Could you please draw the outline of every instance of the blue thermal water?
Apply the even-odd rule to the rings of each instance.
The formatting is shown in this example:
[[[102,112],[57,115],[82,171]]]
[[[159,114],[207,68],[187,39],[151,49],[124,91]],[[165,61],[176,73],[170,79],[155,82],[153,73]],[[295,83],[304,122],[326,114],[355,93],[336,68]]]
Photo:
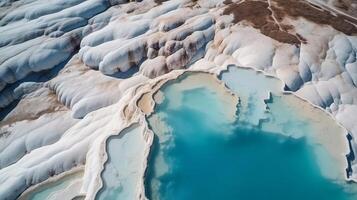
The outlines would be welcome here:
[[[63,177],[58,180],[47,184],[37,189],[29,195],[27,199],[34,200],[41,200],[50,199],[51,196],[55,193],[59,191],[63,190],[67,187],[70,186],[71,183],[77,179],[82,176],[82,173],[77,173]]]
[[[347,192],[345,186],[340,185],[328,179],[321,174],[312,146],[307,142],[305,137],[293,138],[277,133],[267,132],[258,127],[253,128],[237,121],[233,123],[227,123],[220,108],[225,105],[219,99],[216,93],[208,88],[199,88],[182,91],[182,105],[173,108],[168,105],[177,97],[171,90],[171,84],[162,89],[165,95],[164,101],[156,106],[154,114],[148,118],[149,124],[156,135],[154,140],[149,159],[145,180],[145,189],[146,195],[149,199],[174,200],[223,199],[259,200],[263,199],[286,200],[314,200],[318,199],[325,200],[351,200],[357,197]],[[160,118],[169,129],[169,133],[163,133],[153,122],[154,118]],[[284,117],[290,117],[294,122],[294,113],[284,113]],[[301,131],[310,130],[300,126]],[[180,84],[178,81],[172,84]]]
[[[111,136],[107,141],[107,147],[108,159],[105,164],[102,174],[103,186],[97,194],[95,199],[100,200],[115,200],[119,199],[124,200],[131,200],[136,198],[136,187],[142,178],[142,174],[140,174],[145,157],[144,158],[145,141],[143,137],[141,128],[136,123],[120,133],[119,135]]]

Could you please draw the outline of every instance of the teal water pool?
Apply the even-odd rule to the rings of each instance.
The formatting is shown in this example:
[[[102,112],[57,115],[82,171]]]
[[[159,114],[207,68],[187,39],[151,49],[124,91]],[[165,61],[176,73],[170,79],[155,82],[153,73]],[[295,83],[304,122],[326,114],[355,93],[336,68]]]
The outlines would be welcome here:
[[[103,187],[99,191],[96,196],[95,200],[115,200],[119,199],[124,200],[131,200],[137,198],[137,188],[142,179],[143,173],[143,163],[145,159],[145,149],[146,144],[143,133],[143,128],[137,124],[134,124],[125,129],[118,135],[114,135],[108,138],[106,149],[108,154],[108,158],[104,166],[104,169],[101,175],[103,183]]]
[[[49,199],[52,194],[57,191],[65,189],[70,183],[71,179],[64,179],[64,180],[55,184],[54,183],[52,187],[45,188],[41,190],[36,193],[30,198],[28,199],[35,200],[40,200]]]
[[[148,162],[145,180],[145,190],[147,198],[155,200],[239,199],[248,200],[265,199],[314,200],[318,199],[329,200],[354,200],[356,196],[352,186],[337,178],[333,179],[325,174],[339,174],[332,157],[320,147],[315,147],[311,139],[309,131],[320,131],[315,127],[321,123],[304,118],[304,113],[293,112],[289,101],[279,96],[272,95],[267,109],[254,97],[259,96],[259,92],[245,85],[243,89],[235,85],[234,91],[240,91],[243,96],[239,105],[230,105],[222,100],[221,94],[218,94],[215,88],[207,87],[196,87],[177,90],[191,75],[185,75],[179,79],[168,84],[161,89],[163,95],[162,102],[156,105],[154,114],[147,118],[155,136]],[[232,121],[227,117],[226,110],[238,108],[236,120]],[[225,82],[229,86],[234,82]],[[245,105],[251,109],[241,108]],[[325,165],[322,170],[321,163]],[[174,101],[176,106],[172,106]]]
[[[18,198],[20,200],[46,200],[53,199],[51,200],[62,199],[71,199],[77,196],[80,196],[80,188],[82,184],[83,171],[82,170],[78,171],[75,171],[61,176],[49,181],[45,184],[43,183],[32,189],[28,191]]]

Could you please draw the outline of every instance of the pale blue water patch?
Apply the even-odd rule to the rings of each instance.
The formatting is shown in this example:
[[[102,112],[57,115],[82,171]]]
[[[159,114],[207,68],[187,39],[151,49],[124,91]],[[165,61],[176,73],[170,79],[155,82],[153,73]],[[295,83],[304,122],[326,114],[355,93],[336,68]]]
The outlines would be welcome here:
[[[266,76],[262,73],[249,69],[244,68],[230,67],[227,72],[223,72],[220,77],[231,90],[240,97],[241,101],[239,108],[238,118],[239,122],[247,126],[254,127],[258,126],[262,130],[270,132],[276,132],[290,136],[299,137],[312,135],[313,127],[315,124],[311,123],[309,120],[299,113],[302,109],[294,105],[290,105],[289,99],[296,98],[291,94],[284,94],[282,91],[282,82],[275,78]]]
[[[142,131],[143,131],[143,127],[135,124],[122,131],[119,135],[111,136],[107,141],[107,151],[108,159],[104,166],[104,170],[101,175],[103,183],[103,186],[96,196],[96,200],[131,200],[136,199],[140,182],[144,172],[143,166],[146,144]]]
[[[70,185],[73,181],[77,180],[81,175],[82,177],[82,173],[77,173],[73,174],[67,175],[55,181],[42,186],[41,185],[39,189],[37,189],[29,195],[28,199],[31,200],[45,200],[50,199],[51,195],[52,195],[57,192],[63,190]]]
[[[265,110],[266,106],[264,99],[269,99],[269,95],[272,93],[280,93],[281,87],[279,80],[268,78],[262,74],[249,69],[245,69],[233,67],[230,67],[228,72],[224,72],[221,76],[221,78],[231,90],[237,94],[241,99],[239,120],[243,123],[243,122],[249,124],[253,126],[259,125],[260,120],[268,117]]]
[[[239,91],[240,97],[244,96],[240,104],[247,107],[237,112],[238,120],[228,124],[221,110],[223,104],[215,92],[209,87],[183,91],[179,95],[172,92],[172,86],[186,80],[185,76],[179,80],[172,82],[161,89],[164,94],[164,102],[156,105],[154,114],[148,118],[149,124],[156,135],[151,151],[145,181],[145,189],[147,197],[152,200],[238,199],[247,200],[269,199],[280,200],[311,200],[356,200],[355,194],[348,192],[347,186],[338,184],[322,175],[313,148],[305,137],[306,133],[298,133],[311,130],[303,119],[296,118],[288,104],[280,104],[283,100],[273,96],[268,105],[272,110],[268,114],[265,110],[265,104],[261,104],[261,98],[268,90],[260,89],[256,90],[255,87],[260,87],[264,80],[246,78],[240,87],[232,82],[226,84],[234,91]],[[179,107],[171,107],[169,103],[176,100],[177,96],[182,96],[183,102]],[[287,134],[281,134],[280,130],[287,132],[293,130],[299,137],[291,137]],[[269,90],[279,89],[278,85],[265,82],[266,87],[273,86]],[[278,132],[265,131],[278,129]],[[162,124],[168,128],[163,131]],[[250,85],[246,82],[254,82]]]
[[[296,138],[305,137],[308,143],[313,146],[314,153],[317,155],[316,159],[320,165],[320,169],[324,175],[342,182],[346,173],[347,163],[345,156],[349,151],[345,131],[338,126],[335,121],[322,111],[315,109],[309,104],[291,94],[283,93],[282,88],[283,83],[279,80],[275,78],[266,76],[262,73],[246,68],[229,67],[228,71],[222,73],[220,77],[230,89],[242,99],[239,106],[238,121],[239,123],[249,127],[258,127],[261,131],[277,133]],[[322,140],[324,140],[325,145],[320,145]]]

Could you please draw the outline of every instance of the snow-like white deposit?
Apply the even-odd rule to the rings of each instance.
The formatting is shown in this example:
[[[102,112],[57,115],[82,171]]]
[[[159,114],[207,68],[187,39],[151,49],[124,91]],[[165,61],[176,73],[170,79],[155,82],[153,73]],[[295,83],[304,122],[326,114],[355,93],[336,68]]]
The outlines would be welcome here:
[[[147,0],[131,2],[123,0],[17,0],[0,1],[0,199],[16,199],[26,188],[44,181],[50,177],[84,164],[85,169],[81,193],[86,194],[86,200],[94,199],[102,184],[101,176],[106,156],[106,139],[111,135],[118,134],[133,123],[145,123],[144,114],[152,110],[153,102],[150,95],[165,81],[176,77],[186,69],[210,71],[217,73],[232,64],[261,70],[282,80],[286,89],[324,109],[348,130],[352,137],[351,144],[353,151],[357,153],[357,32],[334,24],[319,23],[310,19],[287,14],[280,19],[275,13],[270,13],[286,33],[299,35],[301,43],[278,41],[276,37],[263,32],[272,27],[262,27],[249,17],[245,20],[233,13],[225,13],[225,9],[239,1],[207,0],[181,0],[161,1]],[[357,161],[351,160],[352,168],[351,179],[357,180]],[[328,8],[333,12],[332,4],[319,1],[313,1],[324,5],[316,10]],[[277,7],[280,0],[270,0],[271,5]],[[353,19],[345,19],[345,23],[354,24]],[[287,29],[281,24],[290,25]],[[338,13],[345,12],[339,8]]]

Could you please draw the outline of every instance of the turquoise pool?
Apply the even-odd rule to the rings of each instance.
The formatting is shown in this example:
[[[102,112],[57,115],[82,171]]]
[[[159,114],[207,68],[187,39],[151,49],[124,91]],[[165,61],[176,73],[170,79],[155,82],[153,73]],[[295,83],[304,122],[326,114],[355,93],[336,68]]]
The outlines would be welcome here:
[[[162,102],[156,105],[154,114],[147,118],[155,136],[148,163],[145,180],[145,190],[147,198],[154,200],[240,199],[252,200],[265,199],[314,200],[318,199],[329,200],[349,200],[356,199],[352,186],[339,179],[331,179],[324,174],[338,174],[338,170],[332,158],[321,147],[315,148],[308,131],[320,130],[309,126],[310,119],[304,119],[304,115],[293,111],[288,102],[281,94],[271,95],[268,104],[262,106],[262,99],[256,99],[261,96],[260,90],[268,95],[264,88],[257,91],[248,85],[238,86],[226,77],[222,79],[233,91],[241,93],[241,102],[236,106],[222,101],[222,96],[212,87],[196,87],[177,90],[191,74],[185,74],[178,80],[170,82],[161,89],[164,97]],[[238,108],[236,120],[232,121],[226,117],[226,110]],[[266,90],[273,91],[279,87],[271,83]],[[324,168],[324,173],[321,167],[321,163],[329,166]],[[264,106],[271,107],[267,110]],[[166,127],[163,131],[162,124]]]

